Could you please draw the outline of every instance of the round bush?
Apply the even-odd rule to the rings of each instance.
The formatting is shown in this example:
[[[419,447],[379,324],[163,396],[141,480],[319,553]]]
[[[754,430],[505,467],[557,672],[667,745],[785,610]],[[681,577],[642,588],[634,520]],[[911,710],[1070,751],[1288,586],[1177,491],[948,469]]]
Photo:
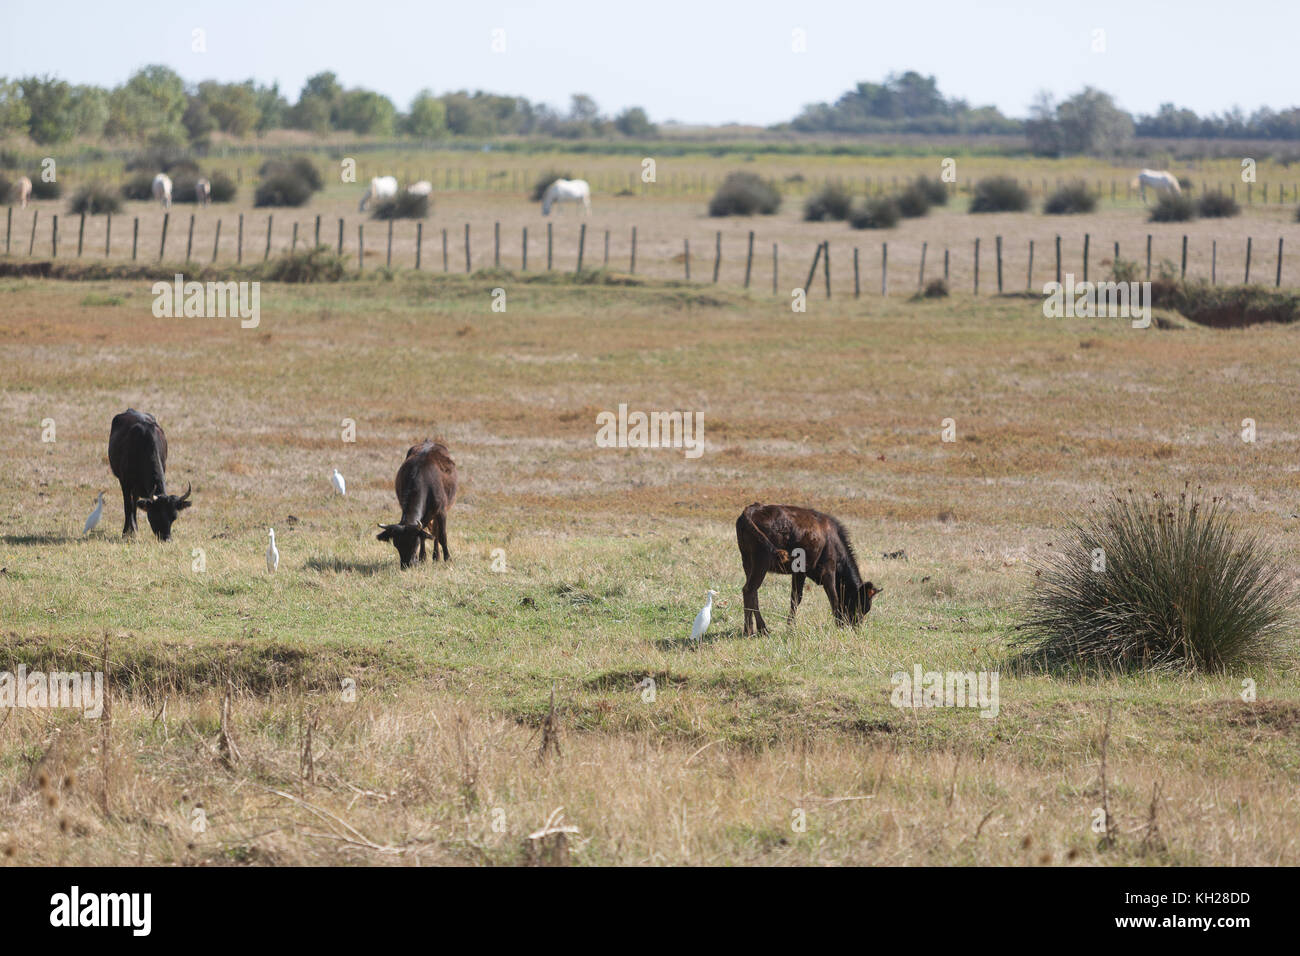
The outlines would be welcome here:
[[[926,284],[922,293],[922,298],[939,298],[948,297],[949,293],[948,283],[942,278],[930,279]]]
[[[1196,216],[1196,205],[1189,195],[1166,193],[1161,196],[1149,214],[1149,222],[1182,222],[1194,220]]]
[[[849,214],[852,198],[848,191],[838,184],[827,184],[805,201],[803,218],[807,221],[844,220]]]
[[[220,171],[212,173],[209,177],[210,183],[210,194],[212,202],[232,202],[236,197],[238,190],[237,183],[228,175]]]
[[[999,176],[981,180],[976,184],[969,212],[974,213],[1017,212],[1028,210],[1030,203],[1030,197],[1024,188],[1012,177]]]
[[[940,180],[923,177],[918,177],[908,188],[916,190],[925,197],[930,206],[947,206],[949,195],[948,187]]]
[[[61,197],[63,192],[62,184],[58,180],[48,182],[41,179],[40,172],[28,176],[32,184],[32,199],[57,199]]]
[[[1082,181],[1061,186],[1046,199],[1043,208],[1044,214],[1055,215],[1080,214],[1093,212],[1097,204],[1097,197]]]
[[[90,215],[121,212],[122,203],[120,198],[107,183],[93,182],[79,188],[69,202],[68,211],[74,214],[84,213]]]
[[[145,201],[152,199],[152,183],[156,174],[144,172],[135,174],[123,184],[121,188],[122,196],[128,200]]]
[[[322,191],[324,184],[321,173],[311,160],[304,156],[289,158],[279,157],[265,161],[259,170],[259,176],[264,180],[290,176],[301,180],[311,192]]]
[[[313,191],[309,182],[291,172],[283,171],[262,180],[257,187],[254,194],[254,206],[259,207],[297,207],[306,204],[311,198]]]
[[[901,215],[895,200],[889,197],[874,197],[855,203],[848,218],[849,225],[856,229],[872,229],[891,228],[897,225]]]
[[[928,195],[924,188],[914,182],[901,192],[897,197],[897,202],[900,214],[905,218],[915,218],[922,217],[928,214],[931,203]]]
[[[574,178],[569,170],[551,170],[544,171],[536,180],[531,191],[531,201],[541,201],[547,188],[558,179],[570,179]]]
[[[1237,202],[1228,194],[1217,191],[1203,194],[1196,205],[1199,216],[1207,218],[1224,218],[1237,216],[1241,210]]]
[[[394,197],[384,199],[374,204],[371,218],[378,219],[421,219],[429,216],[430,206],[430,197],[426,195],[418,195],[402,190]]]
[[[709,202],[708,215],[716,217],[735,215],[774,214],[782,203],[780,193],[774,185],[755,174],[746,172],[735,172],[728,175]]]
[[[1208,502],[1183,493],[1174,502],[1161,495],[1139,496],[1131,492],[1101,505],[1067,530],[1060,551],[1040,561],[1015,639],[1044,663],[1117,669],[1191,669],[1221,671],[1228,667],[1272,662],[1277,640],[1293,624],[1288,576],[1255,533],[1240,530],[1216,498]]]

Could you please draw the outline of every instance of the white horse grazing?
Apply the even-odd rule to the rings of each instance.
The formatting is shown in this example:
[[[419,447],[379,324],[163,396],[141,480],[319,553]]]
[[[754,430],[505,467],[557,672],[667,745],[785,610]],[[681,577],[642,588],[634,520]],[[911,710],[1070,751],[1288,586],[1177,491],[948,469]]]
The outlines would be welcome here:
[[[581,203],[586,214],[591,214],[590,188],[587,182],[583,180],[572,180],[558,179],[547,188],[543,196],[543,215],[549,215],[552,205],[563,202]]]
[[[32,192],[32,182],[27,176],[21,176],[14,185],[14,190],[17,194],[21,208],[26,208]]]
[[[152,195],[155,200],[160,202],[166,209],[170,209],[172,200],[172,181],[166,174],[160,173],[155,176],[152,185]]]
[[[432,184],[428,181],[419,181],[407,187],[407,192],[413,195],[430,196],[433,190]]]
[[[1181,194],[1181,189],[1177,178],[1169,172],[1146,169],[1142,169],[1131,185],[1140,189],[1143,202],[1147,204],[1146,188],[1150,187],[1162,194],[1167,192],[1176,195]]]
[[[195,185],[195,195],[196,203],[202,206],[208,206],[211,201],[211,185],[208,179],[204,178],[199,178]]]
[[[372,201],[395,197],[398,192],[398,183],[394,176],[372,177],[369,188],[361,200],[360,211],[365,211],[367,204]]]

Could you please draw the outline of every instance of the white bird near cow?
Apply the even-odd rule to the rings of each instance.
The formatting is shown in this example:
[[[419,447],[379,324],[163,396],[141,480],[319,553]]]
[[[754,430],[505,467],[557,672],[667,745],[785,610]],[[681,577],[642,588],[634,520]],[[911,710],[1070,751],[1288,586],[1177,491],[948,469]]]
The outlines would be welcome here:
[[[163,205],[165,209],[170,209],[172,201],[172,180],[165,173],[159,173],[154,178],[151,186],[153,199]]]
[[[382,199],[395,197],[398,192],[398,183],[396,178],[392,176],[373,177],[370,185],[361,200],[360,211],[364,212],[368,203]]]
[[[96,506],[86,520],[83,530],[83,535],[87,535],[96,527],[100,520],[103,512],[104,502],[104,493],[101,491],[98,496]]]
[[[693,623],[690,638],[698,644],[709,627],[711,622],[713,599],[719,592],[710,588],[707,592],[707,602],[696,617]]]
[[[1146,169],[1141,169],[1131,185],[1140,189],[1142,199],[1145,205],[1147,203],[1146,188],[1150,187],[1162,194],[1167,193],[1175,195],[1181,194],[1181,188],[1177,178],[1171,172]]]
[[[414,195],[427,196],[432,195],[433,187],[431,182],[421,180],[407,187],[407,193]]]
[[[547,187],[543,195],[543,215],[548,215],[553,205],[566,202],[581,203],[586,214],[591,214],[590,189],[589,184],[584,180],[574,180],[558,179]]]
[[[275,533],[273,527],[269,531],[270,542],[266,554],[266,560],[268,572],[273,573],[277,570],[280,556],[275,541]]]
[[[196,181],[195,188],[195,198],[198,205],[206,207],[211,203],[211,185],[209,180],[205,178],[201,178]]]
[[[13,189],[16,193],[21,208],[26,208],[32,193],[33,186],[29,177],[21,176],[14,185]]]
[[[344,478],[336,468],[334,468],[332,478],[334,487],[339,495],[346,495],[346,487]]]

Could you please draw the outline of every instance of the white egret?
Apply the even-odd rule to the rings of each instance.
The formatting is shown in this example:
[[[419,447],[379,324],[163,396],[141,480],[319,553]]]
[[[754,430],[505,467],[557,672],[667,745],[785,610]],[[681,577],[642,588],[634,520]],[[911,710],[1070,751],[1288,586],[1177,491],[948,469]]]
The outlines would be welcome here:
[[[713,602],[713,597],[720,593],[710,588],[707,592],[708,601],[698,614],[693,623],[690,638],[698,643],[710,625]]]
[[[267,571],[273,573],[277,570],[279,561],[279,553],[276,547],[274,528],[269,530],[270,542],[266,553]]]
[[[334,487],[339,495],[346,495],[346,488],[345,481],[343,477],[335,467],[334,469],[332,479]]]
[[[102,515],[104,503],[104,493],[101,491],[98,496],[96,507],[88,517],[84,525],[83,534],[89,534],[97,525]]]

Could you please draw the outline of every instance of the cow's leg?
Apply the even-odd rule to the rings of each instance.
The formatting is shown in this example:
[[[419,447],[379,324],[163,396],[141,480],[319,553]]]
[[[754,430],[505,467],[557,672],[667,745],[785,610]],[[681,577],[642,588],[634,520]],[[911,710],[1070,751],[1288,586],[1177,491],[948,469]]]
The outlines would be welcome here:
[[[830,573],[825,575],[823,584],[834,618],[837,623],[843,623],[844,619],[843,609],[837,592],[836,581],[836,574]]]
[[[420,535],[419,542],[418,561],[423,564],[426,560],[426,542],[424,537]],[[435,558],[436,556],[436,549],[435,551]]]
[[[134,497],[124,486],[122,490],[124,505],[124,519],[123,536],[129,536],[134,533],[136,526],[136,510]]]
[[[450,557],[447,542],[447,519],[445,515],[439,517],[436,522],[437,530],[437,542],[440,544],[444,561],[449,561]]]
[[[789,623],[792,626],[794,622],[797,609],[802,599],[804,586],[806,578],[806,573],[793,573],[792,575]]]
[[[752,573],[748,573],[742,596],[745,613],[745,622],[744,635],[750,635],[754,633],[754,625],[756,622],[758,633],[763,634],[767,633],[767,627],[759,609],[758,600],[758,590],[765,576],[765,570],[756,570]]]

